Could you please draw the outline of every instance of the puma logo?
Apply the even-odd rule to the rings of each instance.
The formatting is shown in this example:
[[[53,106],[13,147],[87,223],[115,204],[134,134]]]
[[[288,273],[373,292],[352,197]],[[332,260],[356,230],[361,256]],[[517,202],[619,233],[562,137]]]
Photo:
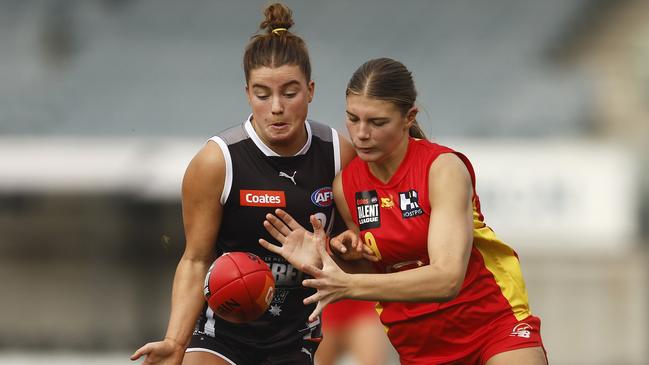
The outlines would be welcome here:
[[[284,177],[291,180],[295,186],[296,184],[295,180],[294,178],[296,174],[297,170],[296,172],[295,170],[292,176],[282,171],[280,171],[279,174],[280,177]]]

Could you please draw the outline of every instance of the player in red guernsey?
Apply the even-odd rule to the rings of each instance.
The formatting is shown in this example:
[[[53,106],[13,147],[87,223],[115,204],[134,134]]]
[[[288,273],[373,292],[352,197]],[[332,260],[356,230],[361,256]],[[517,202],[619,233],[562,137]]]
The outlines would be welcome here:
[[[402,364],[548,364],[540,333],[540,320],[531,314],[518,259],[514,251],[500,240],[486,224],[480,210],[473,168],[465,156],[449,148],[427,141],[416,123],[416,93],[410,72],[399,62],[385,58],[368,61],[354,73],[347,87],[347,128],[358,156],[336,178],[333,189],[336,204],[351,231],[330,240],[334,252],[344,253],[343,257],[350,258],[350,252],[371,249],[374,256],[371,261],[359,260],[346,264],[329,256],[325,250],[323,228],[312,218],[314,233],[308,233],[283,212],[277,211],[279,218],[269,216],[266,225],[283,246],[276,251],[298,265],[299,252],[307,258],[315,246],[322,261],[321,268],[308,263],[299,266],[314,279],[304,280],[304,285],[318,289],[317,293],[305,300],[305,304],[318,303],[313,317],[327,304],[345,298],[380,302],[380,316],[391,342],[398,352]]]

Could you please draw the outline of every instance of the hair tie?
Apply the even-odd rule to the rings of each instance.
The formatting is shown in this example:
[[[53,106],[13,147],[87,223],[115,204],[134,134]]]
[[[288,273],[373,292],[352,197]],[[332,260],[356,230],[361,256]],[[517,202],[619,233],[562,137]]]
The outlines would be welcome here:
[[[276,28],[272,30],[272,34],[273,33],[279,36],[280,36],[280,33],[278,33],[282,31],[286,31],[289,29],[285,28]]]

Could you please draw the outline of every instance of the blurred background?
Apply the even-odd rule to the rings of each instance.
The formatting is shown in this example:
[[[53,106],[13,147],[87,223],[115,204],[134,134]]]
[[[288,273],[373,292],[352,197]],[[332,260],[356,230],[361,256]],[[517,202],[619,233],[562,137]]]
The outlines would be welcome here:
[[[161,338],[166,328],[172,277],[184,245],[180,204],[180,184],[186,164],[210,136],[248,116],[241,62],[244,45],[257,29],[266,1],[162,0],[0,0],[0,364],[126,364],[131,352],[145,342]],[[649,364],[649,228],[649,45],[649,1],[568,0],[344,1],[295,1],[285,1],[294,10],[295,31],[306,40],[311,54],[316,93],[309,117],[344,131],[344,88],[353,71],[367,59],[385,56],[400,60],[413,72],[419,93],[420,122],[430,138],[465,152],[476,167],[479,192],[488,224],[519,253],[533,311],[543,319],[542,333],[551,364]]]

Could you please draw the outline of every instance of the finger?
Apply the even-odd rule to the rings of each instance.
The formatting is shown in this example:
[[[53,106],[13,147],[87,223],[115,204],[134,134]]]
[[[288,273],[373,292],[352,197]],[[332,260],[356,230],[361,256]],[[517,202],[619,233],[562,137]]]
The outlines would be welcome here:
[[[320,298],[321,296],[319,292],[316,292],[316,293],[308,297],[303,299],[303,304],[305,305],[309,305],[320,301]]]
[[[311,215],[310,218],[311,226],[312,224],[314,234],[318,237],[324,235],[324,230],[322,224],[322,222],[318,219],[317,219],[315,215]]]
[[[282,250],[280,247],[273,244],[269,242],[264,239],[259,239],[259,244],[266,249],[271,252],[281,256],[282,254]]]
[[[304,264],[301,271],[315,278],[317,278],[321,276],[322,272],[320,269],[310,264]]]
[[[266,219],[263,223],[264,228],[266,229],[269,234],[279,242],[283,244],[287,237],[280,232],[267,220]]]
[[[316,306],[315,310],[313,311],[309,317],[309,322],[312,322],[316,320],[319,316],[325,306],[325,304],[321,304],[323,303],[319,301]]]
[[[139,359],[142,355],[148,354],[150,352],[149,345],[147,344],[141,347],[132,354],[130,358],[131,360],[135,360]]]
[[[318,220],[312,214],[311,219],[311,223],[313,226],[314,230],[318,231],[318,226],[321,234],[315,234],[316,244],[316,249],[321,255],[330,256],[327,254],[326,245],[326,235],[325,237],[323,230],[322,232],[322,227]]]
[[[366,247],[367,246],[358,242],[353,243],[355,244],[354,249],[355,247],[356,252],[360,253],[364,251],[364,247]]]
[[[286,226],[292,230],[296,230],[302,228],[304,228],[289,214],[281,209],[276,209],[275,213],[277,217],[279,217]]]
[[[362,245],[362,252],[368,255],[372,255],[376,256],[375,253],[370,246],[366,245]]]
[[[276,216],[270,213],[265,216],[267,222],[276,230],[284,236],[288,236],[291,232],[292,230],[280,219]]]
[[[345,253],[347,252],[347,248],[345,246],[341,241],[338,236],[336,237],[335,237],[330,240],[330,247],[332,247],[337,251],[344,254]]]
[[[324,240],[319,238],[316,242],[316,249],[321,259],[324,269],[325,265],[328,265],[333,266],[337,268],[338,268],[338,266],[332,258],[327,252],[326,248],[326,244]]]
[[[302,285],[306,287],[314,288],[315,289],[319,289],[325,286],[322,280],[318,279],[305,279],[302,281]],[[316,299],[311,301],[312,302],[319,300],[317,297]]]
[[[380,261],[379,260],[374,254],[370,255],[363,253],[362,256],[365,259],[369,261],[376,262]]]

